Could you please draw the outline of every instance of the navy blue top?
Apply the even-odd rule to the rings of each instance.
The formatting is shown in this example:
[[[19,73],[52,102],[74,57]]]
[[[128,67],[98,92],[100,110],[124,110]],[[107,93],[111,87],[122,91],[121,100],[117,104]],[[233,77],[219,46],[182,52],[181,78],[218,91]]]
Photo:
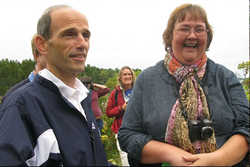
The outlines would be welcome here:
[[[48,80],[38,75],[34,78],[34,81],[26,84],[8,96],[3,103],[0,110],[0,166],[26,165],[28,160],[34,157],[35,153],[34,149],[37,148],[38,142],[40,140],[49,141],[49,138],[41,138],[44,134],[46,137],[48,131],[53,132],[58,144],[58,149],[55,142],[52,149],[46,146],[45,146],[40,154],[49,153],[49,157],[39,165],[91,166],[96,165],[100,165],[104,166],[108,165],[106,157],[96,124],[95,118],[91,110],[90,96],[83,100],[81,104],[86,114],[87,120],[85,118],[68,100],[63,97],[56,86]]]

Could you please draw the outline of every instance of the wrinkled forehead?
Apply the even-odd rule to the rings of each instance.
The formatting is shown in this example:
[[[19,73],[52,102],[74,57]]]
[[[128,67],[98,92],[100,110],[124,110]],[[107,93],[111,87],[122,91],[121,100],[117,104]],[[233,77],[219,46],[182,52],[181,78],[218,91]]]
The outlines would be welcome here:
[[[79,12],[71,8],[64,8],[56,10],[51,13],[51,30],[55,30],[62,29],[69,26],[77,26],[81,28],[84,28],[88,29],[88,22],[86,16]]]

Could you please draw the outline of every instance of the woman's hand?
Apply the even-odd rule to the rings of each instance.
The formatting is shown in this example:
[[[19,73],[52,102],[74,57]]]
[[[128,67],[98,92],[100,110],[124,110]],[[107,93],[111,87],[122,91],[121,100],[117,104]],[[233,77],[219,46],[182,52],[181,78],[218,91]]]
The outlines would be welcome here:
[[[223,146],[214,152],[208,153],[194,154],[196,155],[186,156],[184,157],[185,161],[194,162],[190,165],[193,166],[232,166],[238,163],[244,158],[248,151],[248,144],[244,136],[243,136],[239,134],[234,134],[236,135],[231,136]]]
[[[184,161],[192,163],[188,166],[212,166],[216,165],[215,162],[216,162],[216,158],[220,158],[219,157],[215,155],[217,154],[215,152],[211,153],[206,153],[196,154],[188,156],[184,156]]]
[[[182,149],[177,147],[170,144],[165,143],[153,140],[151,140],[145,145],[142,151],[142,157],[141,162],[146,164],[157,163],[167,162],[171,164],[171,166],[187,166],[192,164],[193,162],[198,160],[199,159],[198,157],[194,157],[191,159],[184,159],[184,157],[190,157],[193,155]]]
[[[125,111],[126,109],[127,103],[124,103],[122,106],[122,110]]]
[[[193,156],[191,153],[187,152],[184,150],[176,147],[172,149],[173,153],[173,155],[171,155],[170,161],[169,161],[172,167],[173,166],[193,166],[193,163],[199,160],[200,157],[196,156]],[[189,158],[186,158],[187,157]]]

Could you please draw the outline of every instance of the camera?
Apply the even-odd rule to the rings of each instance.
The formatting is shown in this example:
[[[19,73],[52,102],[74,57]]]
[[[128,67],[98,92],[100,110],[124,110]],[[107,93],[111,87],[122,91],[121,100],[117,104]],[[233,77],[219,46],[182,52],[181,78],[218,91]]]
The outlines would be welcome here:
[[[199,140],[206,140],[212,136],[214,130],[213,129],[213,124],[211,120],[207,119],[202,119],[204,120],[190,120],[188,121],[189,133],[189,137],[192,143],[193,142]]]

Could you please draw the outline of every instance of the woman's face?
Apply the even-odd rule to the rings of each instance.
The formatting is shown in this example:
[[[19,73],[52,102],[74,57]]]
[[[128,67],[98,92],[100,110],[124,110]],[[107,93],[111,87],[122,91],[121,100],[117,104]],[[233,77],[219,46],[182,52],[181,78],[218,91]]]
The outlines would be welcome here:
[[[125,68],[122,72],[120,78],[120,80],[123,86],[131,86],[133,81],[133,75],[130,70]]]
[[[206,26],[204,22],[200,20],[196,20],[192,19],[188,14],[185,19],[181,22],[176,22],[175,27],[173,33],[172,48],[174,55],[177,59],[177,60],[186,65],[190,65],[195,63],[202,58],[202,57],[205,53],[207,45],[207,31]]]

